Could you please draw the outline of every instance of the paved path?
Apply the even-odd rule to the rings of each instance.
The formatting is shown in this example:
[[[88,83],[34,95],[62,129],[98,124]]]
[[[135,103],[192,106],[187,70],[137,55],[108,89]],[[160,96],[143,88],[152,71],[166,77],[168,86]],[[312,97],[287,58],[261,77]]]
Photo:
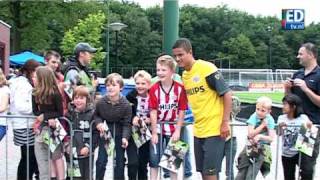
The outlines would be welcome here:
[[[20,157],[20,151],[19,147],[15,146],[12,139],[13,139],[12,130],[10,126],[9,127],[8,135],[4,137],[0,144],[0,179],[5,180],[7,176],[9,180],[16,179],[16,175],[17,167]],[[283,178],[281,159],[276,160],[276,141],[272,145],[272,150],[273,160],[271,172],[266,178],[266,180],[273,180],[277,179],[282,180]],[[243,149],[245,142],[247,132],[246,127],[234,127],[235,136],[237,137],[237,142],[238,146],[237,151],[237,157],[239,152]],[[112,177],[112,164],[110,159],[108,165],[106,172],[106,177],[104,178],[110,180]],[[315,180],[320,179],[320,156],[317,161],[317,165],[316,169]],[[195,179],[200,179],[200,175],[198,173],[194,173],[194,174],[190,179],[194,180]],[[275,169],[276,167],[276,162],[278,162],[278,174],[276,179],[276,173]],[[225,180],[224,171],[222,171],[220,179]],[[260,173],[257,179],[263,179]],[[191,149],[193,151],[193,143],[190,143]],[[192,156],[192,164],[194,170],[194,161]],[[225,169],[225,159],[222,168]],[[182,173],[180,173],[179,179],[182,179],[181,176]],[[6,154],[6,143],[8,148]],[[192,127],[187,127],[191,130]],[[237,171],[235,167],[235,173]],[[7,162],[7,167],[5,166]],[[280,153],[279,156],[280,159]]]

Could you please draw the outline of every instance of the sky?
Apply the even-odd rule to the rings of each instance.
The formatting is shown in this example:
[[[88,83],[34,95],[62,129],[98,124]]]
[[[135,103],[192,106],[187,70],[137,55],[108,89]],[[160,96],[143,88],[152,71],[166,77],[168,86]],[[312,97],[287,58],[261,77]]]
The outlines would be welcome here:
[[[319,0],[304,0],[306,1],[300,0],[178,0],[180,6],[184,6],[182,5],[188,4],[201,7],[215,7],[219,5],[226,5],[230,8],[240,10],[256,16],[258,15],[265,16],[275,16],[280,19],[282,14],[282,9],[305,9],[305,22],[308,26],[311,22],[319,23],[320,21]],[[130,0],[136,2],[143,8],[151,7],[157,5],[163,6],[163,0]]]

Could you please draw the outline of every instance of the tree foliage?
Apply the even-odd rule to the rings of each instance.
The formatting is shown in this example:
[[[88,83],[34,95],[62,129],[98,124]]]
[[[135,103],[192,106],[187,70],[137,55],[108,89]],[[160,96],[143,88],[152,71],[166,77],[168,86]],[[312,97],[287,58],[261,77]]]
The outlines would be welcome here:
[[[76,25],[78,19],[83,19],[89,14],[103,9],[104,7],[98,2],[87,2],[79,1],[66,3],[62,0],[49,1],[45,2],[39,1],[24,1],[19,0],[15,1],[0,1],[0,19],[11,25],[11,52],[16,53],[25,50],[30,50],[37,53],[41,53],[49,49],[53,49],[61,52],[59,47],[63,37],[64,32]]]
[[[238,69],[239,68],[245,68],[248,66],[254,67],[256,63],[256,52],[249,38],[247,37],[243,34],[239,34],[236,38],[231,38],[228,40],[223,42],[223,48],[224,48],[226,52],[224,53],[219,53],[219,55],[218,55],[220,59],[229,59],[231,64],[237,64]],[[243,61],[241,60],[245,59],[248,61]]]
[[[39,1],[0,1],[0,19],[11,25],[11,52],[15,53],[27,49],[39,53],[49,49],[53,49],[63,53],[65,57],[71,55],[75,43],[81,41],[88,41],[101,50],[96,56],[92,67],[97,70],[101,70],[104,60],[105,42],[106,34],[103,28],[107,22],[121,22],[129,26],[119,32],[117,45],[114,31],[109,31],[110,49],[110,67],[118,66],[125,67],[154,67],[154,59],[162,51],[163,9],[158,6],[144,9],[131,1],[102,0],[98,1],[76,1],[66,2],[62,0],[56,0],[44,3]],[[320,24],[311,23],[302,31],[288,31],[282,30],[280,20],[274,17],[253,16],[245,12],[232,9],[225,5],[212,8],[206,8],[187,5],[180,8],[179,36],[188,38],[192,41],[194,57],[208,60],[221,59],[229,59],[233,68],[290,68],[297,69],[299,66],[296,56],[299,46],[305,42],[312,42],[320,46]],[[118,50],[119,62],[116,62],[116,50]],[[271,30],[266,29],[270,26]]]
[[[64,55],[67,56],[73,55],[73,49],[77,43],[82,42],[86,42],[99,50],[96,52],[92,62],[91,65],[94,69],[101,69],[103,65],[103,60],[105,56],[105,52],[102,52],[102,44],[100,40],[103,29],[105,22],[106,16],[101,12],[98,13],[94,14],[89,14],[88,17],[83,20],[80,19],[77,25],[65,33],[65,35],[61,43],[61,48],[63,52]]]

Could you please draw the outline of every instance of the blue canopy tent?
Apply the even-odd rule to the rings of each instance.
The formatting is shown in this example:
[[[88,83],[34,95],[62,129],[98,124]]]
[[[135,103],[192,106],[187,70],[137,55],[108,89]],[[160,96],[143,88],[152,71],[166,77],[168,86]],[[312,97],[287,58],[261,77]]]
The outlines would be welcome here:
[[[44,57],[40,56],[28,51],[26,51],[24,52],[10,56],[9,61],[10,61],[10,65],[17,66],[23,65],[27,60],[32,59],[33,59],[43,64],[45,63],[44,61]]]

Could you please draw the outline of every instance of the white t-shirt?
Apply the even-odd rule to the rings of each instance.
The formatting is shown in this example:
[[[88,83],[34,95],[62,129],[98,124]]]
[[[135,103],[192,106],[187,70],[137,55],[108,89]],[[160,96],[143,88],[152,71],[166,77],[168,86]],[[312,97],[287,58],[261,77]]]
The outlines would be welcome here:
[[[6,94],[9,98],[10,94],[10,91],[8,86],[3,86],[1,87],[0,88],[0,102],[1,102],[5,99],[3,99]],[[6,123],[6,118],[0,118],[0,125],[4,126],[8,125]],[[7,115],[7,110],[3,111],[5,112],[0,112],[0,115]],[[9,104],[9,101],[8,102]]]
[[[295,144],[300,130],[301,125],[307,122],[308,121],[308,117],[304,114],[303,114],[298,117],[294,119],[289,120],[286,114],[282,115],[280,115],[278,119],[278,124],[282,123],[283,122],[287,124],[292,126],[293,125],[297,127],[286,127],[284,130],[282,137],[282,156],[288,157],[292,157],[298,154],[298,150],[295,148]]]

